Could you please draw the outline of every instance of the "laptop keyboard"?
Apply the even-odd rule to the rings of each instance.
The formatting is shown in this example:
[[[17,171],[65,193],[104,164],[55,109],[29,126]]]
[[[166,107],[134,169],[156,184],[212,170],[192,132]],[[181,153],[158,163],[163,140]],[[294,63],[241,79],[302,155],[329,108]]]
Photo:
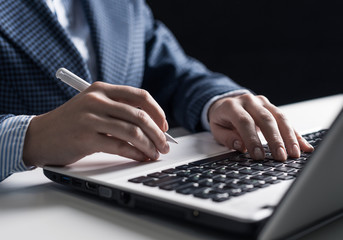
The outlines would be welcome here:
[[[261,161],[252,160],[248,153],[233,152],[181,165],[174,168],[165,169],[165,170],[134,178],[127,180],[130,182],[140,184],[151,187],[157,187],[166,191],[174,191],[180,194],[187,195],[192,195],[195,197],[203,199],[211,199],[216,202],[222,202],[234,197],[266,187],[286,180],[295,179],[309,160],[311,153],[306,153],[302,152],[300,158],[289,158],[284,162],[274,161],[267,145],[265,145],[266,158]],[[326,129],[302,136],[316,148],[327,131]]]

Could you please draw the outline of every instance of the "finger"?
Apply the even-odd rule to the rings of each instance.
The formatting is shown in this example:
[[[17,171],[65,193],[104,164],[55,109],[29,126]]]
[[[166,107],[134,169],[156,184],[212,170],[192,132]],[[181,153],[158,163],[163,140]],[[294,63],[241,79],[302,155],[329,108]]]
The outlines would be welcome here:
[[[105,88],[101,85],[106,83],[99,83],[100,87],[104,92],[106,96],[115,101],[116,101],[128,104],[134,107],[138,107],[144,110],[150,116],[160,129],[164,132],[168,130],[168,125],[165,114],[161,107],[159,105],[147,91],[142,89],[126,86],[115,85],[107,84]]]
[[[243,142],[243,141],[237,132],[237,131],[229,129],[225,127],[216,124],[212,124],[211,126],[211,130],[215,139],[218,143],[227,147],[230,149],[233,149],[242,152],[246,152],[247,150]]]
[[[294,132],[296,136],[300,146],[300,149],[305,152],[312,152],[314,151],[314,147],[306,140],[295,130],[294,131]]]
[[[281,110],[274,105],[269,102],[269,100],[264,97],[260,96],[260,99],[263,105],[266,109],[268,109],[275,119],[279,130],[288,153],[290,157],[296,158],[300,157],[300,148],[298,140],[296,136],[293,128]]]
[[[131,133],[130,136],[130,142],[140,140],[144,140],[137,137],[142,132],[138,132],[134,126],[136,126],[152,141],[154,145],[160,152],[165,154],[169,152],[169,145],[164,134],[161,130],[146,112],[137,108],[131,106],[123,103],[111,101],[103,105],[102,112],[108,113],[111,119],[108,120],[109,121],[116,119],[118,119],[132,124],[125,127],[121,126],[121,132],[129,131],[126,133]],[[111,124],[106,127],[111,128]],[[137,142],[137,146],[141,146]],[[128,141],[129,139],[124,139]]]
[[[94,152],[104,152],[106,153],[119,155],[123,157],[129,158],[138,161],[156,160],[151,158],[147,157],[144,153],[138,150],[138,149],[131,145],[127,142],[117,139],[111,136],[108,136],[104,134],[97,134],[94,140],[94,145],[93,147],[97,150]]]
[[[234,101],[228,106],[224,107],[221,111],[223,111],[222,116],[228,118],[229,116],[229,119],[223,121],[231,122],[239,134],[244,144],[248,150],[253,159],[260,160],[264,159],[265,155],[261,142],[256,131],[255,123],[250,115],[238,102]],[[224,125],[221,126],[225,127],[225,124]]]
[[[269,147],[274,159],[281,161],[286,161],[287,157],[283,139],[279,130],[278,125],[276,120],[270,111],[269,111],[257,101],[256,97],[253,96],[252,98],[246,99],[245,108],[249,113],[252,117],[261,131],[268,143]]]
[[[127,142],[129,142],[136,148],[147,156],[152,159],[158,159],[159,154],[154,144],[145,134],[139,127],[128,122],[117,119],[111,118],[110,117],[105,119],[99,119],[99,123],[97,127],[97,131],[105,134],[109,134],[117,139]]]

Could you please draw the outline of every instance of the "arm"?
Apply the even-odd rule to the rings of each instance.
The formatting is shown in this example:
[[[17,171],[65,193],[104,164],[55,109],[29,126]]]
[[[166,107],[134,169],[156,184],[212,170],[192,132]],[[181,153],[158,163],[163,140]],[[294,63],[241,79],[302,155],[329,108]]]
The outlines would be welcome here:
[[[168,119],[174,121],[178,124],[192,131],[200,131],[204,129],[201,123],[201,113],[206,103],[214,96],[233,91],[245,89],[226,76],[209,71],[205,66],[198,61],[186,55],[170,31],[161,22],[155,21],[148,7],[146,10],[146,50],[145,69],[143,83],[143,88],[149,91],[152,95],[165,111]]]
[[[249,92],[227,77],[210,71],[204,67],[201,63],[185,54],[170,31],[162,23],[153,20],[151,13],[147,10],[147,28],[146,67],[143,85],[156,99],[167,112],[167,116],[175,120],[179,124],[194,132],[204,129],[201,123],[201,110],[205,116],[202,122],[206,122],[206,114],[210,123],[210,128],[216,140],[227,147],[244,152],[248,150],[254,159],[264,159],[264,150],[258,137],[256,129],[260,129],[268,142],[274,158],[278,160],[285,160],[288,154],[292,157],[298,157],[301,151],[312,151],[313,147],[308,144],[289,124],[285,116],[272,104],[263,96],[256,96],[250,93],[232,97],[227,97],[212,101],[219,95],[226,94],[230,95],[231,92]]]

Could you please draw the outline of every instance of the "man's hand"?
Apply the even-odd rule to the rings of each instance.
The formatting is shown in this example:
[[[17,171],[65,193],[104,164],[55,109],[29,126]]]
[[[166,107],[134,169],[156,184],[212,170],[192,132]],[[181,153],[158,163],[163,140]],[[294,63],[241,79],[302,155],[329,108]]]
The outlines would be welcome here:
[[[158,159],[160,153],[166,154],[170,148],[163,133],[169,129],[164,112],[147,91],[127,86],[120,86],[97,82],[87,89],[53,111],[34,117],[30,124],[25,138],[23,158],[26,165],[34,166],[55,165],[65,165],[73,163],[85,156],[97,152],[116,154],[136,160],[141,161]]]
[[[286,118],[282,113],[279,108],[269,102],[267,98],[263,96],[255,96],[251,94],[245,94],[234,97],[230,97],[221,99],[212,104],[209,110],[209,121],[212,132],[216,141],[230,148],[243,152],[248,151],[254,160],[264,160],[265,153],[257,132],[260,130],[267,141],[273,157],[277,160],[283,161],[287,159],[287,154],[291,157],[296,158],[300,156],[300,150],[307,152],[313,151],[313,147],[292,128]]]

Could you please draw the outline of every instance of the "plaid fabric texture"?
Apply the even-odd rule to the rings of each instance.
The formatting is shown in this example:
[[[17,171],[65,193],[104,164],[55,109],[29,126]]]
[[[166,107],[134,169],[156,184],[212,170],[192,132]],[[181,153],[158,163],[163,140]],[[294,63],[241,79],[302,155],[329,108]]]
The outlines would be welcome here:
[[[143,0],[109,0],[105,1],[91,0],[81,0],[89,24],[96,56],[97,80],[111,83],[144,88],[148,90],[165,111],[169,120],[183,126],[192,131],[201,130],[200,117],[203,106],[213,96],[242,88],[225,76],[211,72],[196,60],[186,56],[172,34],[162,23],[155,21],[149,9]],[[86,64],[64,30],[60,25],[43,0],[0,0],[0,129],[2,140],[0,147],[1,154],[0,165],[0,181],[15,171],[24,170],[21,150],[30,116],[47,112],[59,106],[74,96],[77,92],[54,77],[57,68],[65,67],[89,82],[93,82]],[[9,141],[17,134],[15,144]],[[14,126],[18,127],[22,131],[13,131]],[[9,167],[9,165],[22,167]]]

